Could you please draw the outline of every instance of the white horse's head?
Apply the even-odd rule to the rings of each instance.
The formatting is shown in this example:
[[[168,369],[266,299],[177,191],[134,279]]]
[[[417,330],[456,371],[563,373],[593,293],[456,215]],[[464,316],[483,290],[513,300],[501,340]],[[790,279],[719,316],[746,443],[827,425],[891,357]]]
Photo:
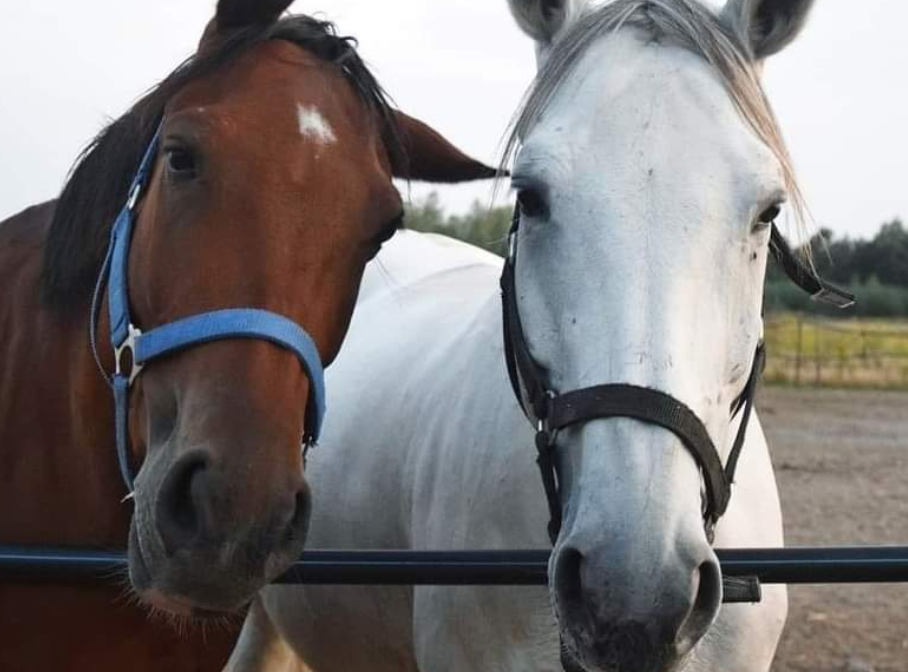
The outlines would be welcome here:
[[[627,383],[661,390],[684,402],[702,421],[721,456],[726,457],[736,429],[730,409],[747,382],[762,329],[761,300],[772,221],[786,199],[797,209],[799,199],[790,161],[757,77],[761,61],[791,42],[804,23],[811,0],[733,0],[718,14],[692,0],[617,0],[593,9],[569,0],[510,0],[511,10],[523,30],[536,40],[540,72],[515,128],[520,147],[512,173],[523,217],[517,244],[517,302],[531,353],[554,390],[560,393],[605,383]],[[720,567],[704,528],[699,465],[673,432],[631,419],[614,418],[588,422],[560,433],[556,449],[565,519],[550,564],[553,596],[567,646],[589,669],[645,671],[674,669],[715,620],[722,598]]]

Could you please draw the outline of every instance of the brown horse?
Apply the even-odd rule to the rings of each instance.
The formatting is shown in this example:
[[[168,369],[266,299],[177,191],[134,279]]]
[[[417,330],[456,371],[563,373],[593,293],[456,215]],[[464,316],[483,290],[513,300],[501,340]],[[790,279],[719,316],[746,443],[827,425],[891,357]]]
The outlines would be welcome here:
[[[284,571],[303,549],[311,503],[300,451],[310,387],[306,373],[290,352],[264,340],[219,340],[154,361],[137,379],[130,398],[128,431],[132,468],[139,468],[133,503],[127,502],[115,455],[113,402],[103,374],[114,368],[105,306],[99,308],[99,362],[95,363],[88,340],[92,290],[101,268],[112,223],[122,206],[143,153],[160,125],[160,149],[138,209],[128,266],[129,299],[135,324],[147,329],[204,311],[241,306],[273,311],[296,322],[312,336],[322,361],[329,364],[340,348],[353,309],[363,267],[401,224],[402,202],[391,177],[453,182],[489,177],[494,171],[468,158],[424,124],[393,110],[347,38],[337,37],[330,25],[302,16],[279,19],[291,0],[221,0],[196,54],[99,135],[81,157],[58,200],[33,207],[0,224],[0,544],[129,548],[129,578],[144,609],[131,603],[115,588],[0,584],[0,670],[218,669],[230,650],[226,636],[210,632],[207,652],[199,631],[178,638],[168,625],[145,620],[148,606],[189,617],[241,610],[260,587]]]

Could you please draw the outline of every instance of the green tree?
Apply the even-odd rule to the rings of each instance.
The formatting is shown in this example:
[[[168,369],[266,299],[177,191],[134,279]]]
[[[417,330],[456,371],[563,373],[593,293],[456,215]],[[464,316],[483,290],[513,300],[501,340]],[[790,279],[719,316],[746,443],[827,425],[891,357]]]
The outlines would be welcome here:
[[[506,253],[508,231],[512,214],[512,207],[506,206],[491,208],[484,206],[478,201],[474,201],[469,211],[462,215],[446,215],[440,204],[440,200],[436,192],[432,192],[426,197],[417,201],[407,210],[405,221],[407,228],[423,232],[444,234],[472,244],[502,256]]]
[[[446,226],[446,220],[444,212],[440,204],[440,200],[436,192],[432,192],[426,197],[421,199],[406,209],[404,222],[406,227],[416,231],[431,233],[443,233],[451,235]]]
[[[908,287],[908,232],[899,218],[883,225],[871,244],[873,272],[879,280],[881,284]]]

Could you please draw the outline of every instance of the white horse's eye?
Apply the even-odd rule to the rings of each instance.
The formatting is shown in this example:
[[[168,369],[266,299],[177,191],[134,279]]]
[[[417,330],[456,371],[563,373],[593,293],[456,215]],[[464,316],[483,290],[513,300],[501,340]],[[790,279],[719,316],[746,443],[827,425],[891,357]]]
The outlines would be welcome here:
[[[518,191],[517,198],[517,202],[523,215],[530,218],[543,217],[548,214],[548,207],[544,196],[538,189],[526,188]]]
[[[759,222],[766,225],[772,224],[779,215],[781,211],[781,205],[777,203],[772,205],[762,212],[759,217]]]

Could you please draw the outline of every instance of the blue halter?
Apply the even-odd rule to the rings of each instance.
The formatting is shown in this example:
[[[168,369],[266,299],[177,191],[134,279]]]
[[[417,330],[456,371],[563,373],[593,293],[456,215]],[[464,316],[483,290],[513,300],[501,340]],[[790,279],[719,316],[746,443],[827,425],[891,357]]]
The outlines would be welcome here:
[[[107,283],[111,339],[115,361],[115,372],[111,378],[102,370],[114,392],[116,447],[121,475],[129,493],[133,493],[134,481],[129,460],[129,436],[128,431],[129,389],[147,362],[185,348],[227,338],[252,338],[266,340],[292,351],[299,359],[310,382],[304,448],[313,445],[319,436],[325,411],[325,388],[323,367],[315,344],[305,330],[284,316],[264,310],[248,308],[215,310],[178,320],[143,333],[131,321],[127,286],[128,260],[132,230],[136,220],[135,209],[150,177],[158,150],[160,126],[148,146],[131,184],[127,201],[114,222],[109,247],[95,289],[91,312],[90,339],[97,362],[97,319],[99,300],[103,285]]]

